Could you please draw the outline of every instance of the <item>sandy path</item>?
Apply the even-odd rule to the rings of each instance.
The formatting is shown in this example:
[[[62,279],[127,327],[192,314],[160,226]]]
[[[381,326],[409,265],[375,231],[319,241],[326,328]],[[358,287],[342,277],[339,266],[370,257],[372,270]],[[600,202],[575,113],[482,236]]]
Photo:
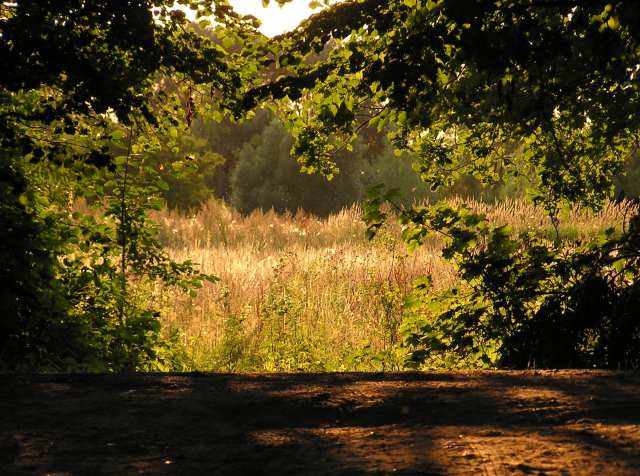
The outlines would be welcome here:
[[[0,475],[22,474],[91,475],[105,474],[332,475],[394,474],[403,475],[640,475],[640,374],[563,371],[559,372],[491,372],[400,374],[246,375],[213,375],[207,374],[106,376],[85,375],[13,377],[0,375]]]

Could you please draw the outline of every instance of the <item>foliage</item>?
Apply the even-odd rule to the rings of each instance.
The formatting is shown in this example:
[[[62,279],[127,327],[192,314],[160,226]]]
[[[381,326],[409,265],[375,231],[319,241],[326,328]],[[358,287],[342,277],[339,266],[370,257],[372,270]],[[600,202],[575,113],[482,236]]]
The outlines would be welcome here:
[[[463,284],[439,293],[431,293],[430,278],[417,280],[415,293],[405,302],[406,318],[402,329],[406,345],[412,350],[407,364],[414,367],[422,365],[528,367],[573,367],[636,368],[640,363],[640,325],[634,317],[638,297],[638,216],[632,218],[627,229],[618,237],[612,228],[598,239],[585,241],[550,241],[525,231],[515,238],[506,226],[491,227],[485,218],[467,210],[441,206],[416,208],[405,211],[400,218],[404,224],[403,238],[410,247],[418,247],[433,233],[441,234],[447,240],[442,255],[456,263]],[[368,211],[370,217],[375,218],[378,206],[372,202]]]
[[[539,4],[525,0],[498,2],[474,2],[472,7],[457,0],[390,2],[368,0],[343,2],[309,19],[302,27],[283,37],[275,50],[273,61],[287,57],[286,74],[271,82],[257,81],[246,93],[241,107],[250,107],[267,99],[274,100],[285,114],[295,140],[294,149],[307,167],[331,174],[334,151],[353,140],[364,125],[379,127],[395,124],[390,136],[398,148],[412,151],[418,156],[418,173],[435,187],[451,184],[460,175],[473,175],[490,184],[506,171],[512,171],[514,153],[521,149],[539,177],[538,198],[553,214],[564,199],[598,208],[610,190],[612,177],[620,169],[638,131],[636,69],[639,32],[637,27],[640,11],[635,1],[604,5],[594,2],[567,2]],[[336,45],[326,60],[309,63],[304,60],[332,39]]]
[[[9,367],[27,367],[41,365],[46,362],[58,365],[75,350],[77,331],[67,319],[65,303],[58,297],[52,284],[54,280],[56,267],[55,250],[51,249],[50,227],[54,225],[54,220],[42,220],[30,209],[26,183],[20,164],[5,157],[0,160],[0,241],[3,245],[0,254],[0,310],[3,317],[0,323],[0,362]],[[55,349],[66,349],[56,353]]]
[[[376,185],[383,183],[390,188],[400,190],[402,194],[397,198],[402,204],[410,205],[416,202],[433,201],[445,195],[461,195],[474,196],[468,189],[460,186],[460,182],[455,184],[458,188],[450,188],[440,193],[432,191],[429,186],[420,179],[413,169],[415,161],[415,155],[408,153],[398,154],[394,153],[393,146],[385,139],[379,152],[367,161],[363,168],[364,173],[362,177],[363,188],[365,191]],[[367,196],[364,192],[360,198],[360,202]]]
[[[258,208],[265,210],[272,208],[279,212],[287,211],[294,212],[299,209],[322,216],[354,203],[361,197],[363,187],[358,169],[364,165],[362,155],[365,149],[362,145],[356,153],[342,156],[339,160],[340,171],[330,183],[323,177],[315,175],[301,174],[295,161],[290,157],[291,139],[286,130],[277,120],[273,120],[262,132],[240,150],[238,162],[231,181],[232,194],[231,203],[244,214]]]
[[[433,355],[472,365],[537,366],[638,366],[637,325],[628,317],[638,302],[634,265],[638,250],[634,221],[622,237],[608,235],[593,244],[562,243],[558,231],[561,211],[574,203],[598,211],[612,194],[614,178],[638,149],[640,88],[637,77],[640,46],[640,5],[636,2],[540,2],[525,0],[463,2],[458,0],[382,2],[378,0],[344,1],[311,18],[296,30],[282,37],[273,52],[273,62],[285,66],[286,73],[272,81],[255,80],[245,93],[239,111],[269,101],[280,107],[294,138],[293,148],[306,168],[332,176],[336,150],[349,146],[363,127],[389,128],[389,138],[398,150],[411,152],[418,158],[414,169],[436,191],[468,175],[489,187],[525,172],[531,179],[533,200],[545,207],[556,230],[556,241],[549,242],[527,235],[514,237],[504,228],[489,229],[480,217],[446,208],[396,207],[405,225],[404,238],[410,246],[420,245],[433,230],[444,234],[451,240],[443,255],[456,263],[467,286],[436,298],[425,293],[426,282],[419,282],[418,306],[427,306],[429,317],[409,320],[409,344],[416,347],[417,363]],[[375,188],[364,214],[373,237],[388,216],[381,205],[396,201],[396,194]],[[328,45],[333,45],[325,60],[313,62],[308,59]]]
[[[211,151],[208,141],[198,135],[193,129],[180,136],[176,130],[175,145],[164,147],[154,155],[154,160],[160,169],[162,178],[167,184],[166,190],[161,190],[162,196],[166,199],[168,208],[186,211],[196,209],[203,203],[213,196],[213,191],[217,170],[225,161],[224,157],[217,153]]]
[[[12,66],[2,80],[2,93],[37,90],[44,86],[60,92],[62,97],[50,96],[46,101],[48,108],[44,115],[60,117],[75,112],[83,114],[113,112],[123,121],[131,111],[139,110],[152,121],[153,114],[149,102],[154,76],[161,71],[173,71],[197,83],[211,83],[215,89],[230,92],[238,75],[223,61],[225,50],[211,39],[198,34],[188,23],[183,12],[172,10],[173,2],[158,0],[151,2],[127,1],[119,5],[103,0],[88,3],[80,0],[39,2],[20,1],[12,4],[3,3],[0,17],[0,30],[3,40],[0,52],[2,63]],[[188,3],[201,15],[213,15],[222,25],[239,24],[243,22],[227,5],[195,0]],[[22,112],[16,116],[26,119],[34,115]]]
[[[212,182],[206,184],[211,188],[215,197],[229,200],[232,193],[231,186],[232,176],[237,164],[239,152],[245,144],[253,140],[272,121],[273,115],[269,111],[261,110],[255,112],[255,116],[248,118],[242,122],[236,122],[227,117],[219,121],[202,119],[194,121],[190,131],[200,139],[206,141],[206,150],[218,154],[224,158],[224,162],[217,167]]]
[[[322,362],[314,359],[314,344],[305,334],[300,322],[301,309],[284,285],[276,286],[275,292],[269,296],[269,300],[265,304],[265,316],[262,333],[266,336],[259,349],[258,356],[262,367],[267,371],[291,372],[296,371],[321,371],[324,367]]]
[[[157,210],[164,204],[158,194],[166,186],[151,160],[154,156],[147,150],[153,147],[142,137],[134,138],[132,129],[128,129],[127,138],[121,130],[114,131],[109,140],[115,151],[124,149],[124,155],[115,155],[112,167],[90,172],[81,163],[71,162],[68,169],[45,162],[24,165],[29,177],[29,189],[34,198],[30,206],[35,216],[49,224],[47,232],[49,252],[58,256],[52,267],[51,285],[58,300],[65,304],[65,312],[58,322],[65,322],[74,332],[67,336],[71,344],[58,343],[47,350],[55,358],[41,362],[39,367],[111,371],[167,368],[171,343],[161,339],[159,313],[142,289],[159,282],[191,291],[199,287],[202,280],[211,278],[196,271],[189,261],[178,263],[170,260],[159,243],[155,226],[148,218],[149,211]],[[96,213],[83,214],[72,210],[73,201],[78,195],[92,200]],[[42,341],[33,334],[31,344]],[[49,313],[42,313],[42,319],[49,321]],[[60,363],[60,354],[67,360]]]
[[[213,97],[217,91],[227,99],[239,76],[222,60],[226,50],[188,26],[183,13],[170,10],[174,2],[89,2],[61,1],[3,3],[0,7],[0,57],[9,67],[0,81],[0,126],[2,183],[1,210],[3,229],[0,257],[3,294],[2,363],[12,369],[61,369],[126,370],[147,369],[162,363],[160,353],[166,353],[166,344],[160,341],[159,322],[152,306],[132,294],[129,281],[158,280],[190,290],[206,277],[197,272],[189,262],[175,263],[162,251],[147,217],[148,210],[158,208],[158,186],[167,185],[155,178],[142,179],[139,170],[151,170],[148,156],[158,134],[173,138],[176,126],[193,121],[195,103],[189,91],[197,84],[207,84]],[[70,206],[75,197],[93,190],[96,206],[106,205],[104,220],[71,213]],[[222,3],[213,10],[208,2],[190,2],[202,14],[213,14],[222,25],[235,24],[241,29],[243,20]],[[171,74],[182,79],[180,88],[164,88],[160,77]],[[131,132],[134,127],[143,129],[148,140],[134,143]]]
[[[195,118],[187,130],[175,128],[169,131],[176,135],[155,154],[157,162],[163,165],[163,178],[170,186],[163,194],[169,207],[181,210],[195,210],[212,197],[230,200],[232,174],[237,165],[239,152],[244,145],[260,134],[273,117],[268,111],[258,111],[254,117],[239,123],[226,118],[219,120],[204,118]]]
[[[88,246],[79,257],[82,263],[65,261],[68,266],[63,275],[72,289],[77,290],[73,295],[74,308],[84,322],[93,322],[99,340],[95,355],[105,362],[107,370],[124,370],[153,369],[158,364],[163,365],[167,344],[161,340],[159,314],[152,304],[136,298],[131,289],[133,283],[160,281],[164,285],[177,287],[191,293],[201,286],[202,281],[215,279],[198,272],[190,261],[178,263],[170,259],[160,244],[155,224],[148,217],[149,211],[158,210],[165,204],[158,196],[166,187],[154,165],[152,153],[137,153],[151,148],[144,136],[135,141],[130,129],[128,140],[128,155],[116,156],[114,172],[106,171],[90,190],[106,202],[102,225],[90,217],[84,220],[82,231]]]

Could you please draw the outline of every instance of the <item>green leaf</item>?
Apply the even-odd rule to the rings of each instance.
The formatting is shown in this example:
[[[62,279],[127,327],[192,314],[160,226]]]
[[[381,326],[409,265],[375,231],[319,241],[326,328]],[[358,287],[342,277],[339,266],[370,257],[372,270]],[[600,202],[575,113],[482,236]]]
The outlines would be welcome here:
[[[222,43],[225,49],[229,50],[230,49],[236,45],[236,41],[231,35],[227,35],[222,39]]]
[[[117,129],[118,130],[114,130],[111,134],[111,139],[115,142],[120,142],[124,137],[124,131]]]
[[[166,181],[162,180],[158,180],[157,183],[158,187],[162,190],[164,191],[168,191],[170,189],[169,185]]]

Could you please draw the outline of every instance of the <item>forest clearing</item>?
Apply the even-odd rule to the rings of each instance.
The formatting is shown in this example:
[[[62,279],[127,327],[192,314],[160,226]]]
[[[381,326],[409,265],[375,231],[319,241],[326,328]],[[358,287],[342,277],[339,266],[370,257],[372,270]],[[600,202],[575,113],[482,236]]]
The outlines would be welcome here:
[[[640,467],[640,3],[636,0],[13,0],[0,3],[0,183],[0,475],[194,474],[233,475],[639,475]]]
[[[412,293],[414,281],[425,274],[431,276],[435,290],[446,290],[461,281],[454,266],[442,256],[443,240],[437,237],[411,253],[401,239],[401,225],[395,219],[372,241],[366,240],[361,207],[351,207],[321,219],[301,212],[294,214],[256,211],[246,217],[220,202],[209,201],[194,215],[164,211],[156,217],[163,243],[176,261],[191,258],[206,272],[221,277],[219,282],[206,284],[194,299],[177,292],[157,292],[159,308],[163,309],[163,328],[177,330],[183,357],[180,363],[185,371],[259,372],[268,371],[401,371],[407,350],[402,347],[403,302]],[[509,225],[515,233],[532,230],[544,236],[553,236],[554,230],[543,210],[523,200],[506,200],[493,204],[453,197],[447,203],[466,206],[486,215],[491,223]],[[562,237],[588,240],[610,228],[620,227],[633,211],[633,205],[611,203],[598,214],[577,211],[567,212],[560,222],[559,229]]]

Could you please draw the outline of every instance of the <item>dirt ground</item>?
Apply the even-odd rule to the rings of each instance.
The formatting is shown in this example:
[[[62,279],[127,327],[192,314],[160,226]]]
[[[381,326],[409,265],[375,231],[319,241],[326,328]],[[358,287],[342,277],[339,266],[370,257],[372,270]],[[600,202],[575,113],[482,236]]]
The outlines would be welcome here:
[[[575,371],[551,372],[468,372],[462,373],[247,375],[193,374],[0,376],[0,475],[196,474],[211,475],[542,475],[640,475],[640,374]]]

